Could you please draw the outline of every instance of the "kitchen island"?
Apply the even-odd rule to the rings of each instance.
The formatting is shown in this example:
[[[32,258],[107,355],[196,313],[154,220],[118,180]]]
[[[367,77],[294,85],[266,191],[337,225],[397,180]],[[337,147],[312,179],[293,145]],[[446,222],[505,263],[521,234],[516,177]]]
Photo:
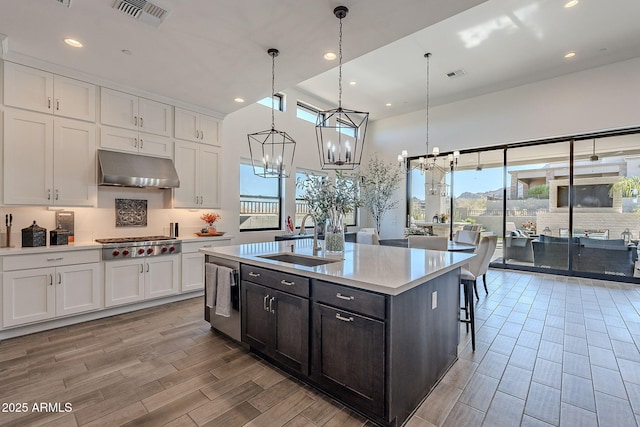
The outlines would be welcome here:
[[[345,254],[312,256],[312,241],[306,240],[258,243],[207,249],[201,249],[205,254],[240,264],[241,320],[241,338],[255,353],[360,412],[378,424],[392,426],[403,425],[457,358],[459,303],[459,269],[474,255],[457,253],[346,243]],[[278,253],[290,263],[267,258]]]

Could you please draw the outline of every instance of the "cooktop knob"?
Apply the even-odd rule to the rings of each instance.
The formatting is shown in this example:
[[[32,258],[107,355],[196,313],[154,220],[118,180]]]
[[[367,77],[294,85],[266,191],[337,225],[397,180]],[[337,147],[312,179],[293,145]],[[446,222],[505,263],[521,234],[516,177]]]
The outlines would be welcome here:
[[[138,254],[144,254],[145,250],[143,248],[139,248],[141,249],[138,249]]]
[[[154,252],[154,249],[152,248],[148,248],[147,251],[148,254],[150,254]]]
[[[172,245],[169,249],[171,253],[172,252],[175,251],[175,247],[173,246]]]
[[[125,249],[125,251],[124,249],[122,253],[123,255],[124,256],[130,255],[128,254],[130,253],[129,250]]]
[[[117,250],[114,250],[112,253],[113,256],[117,256],[121,253]]]
[[[163,253],[166,252],[167,252],[168,248],[166,247],[162,247],[161,250]]]

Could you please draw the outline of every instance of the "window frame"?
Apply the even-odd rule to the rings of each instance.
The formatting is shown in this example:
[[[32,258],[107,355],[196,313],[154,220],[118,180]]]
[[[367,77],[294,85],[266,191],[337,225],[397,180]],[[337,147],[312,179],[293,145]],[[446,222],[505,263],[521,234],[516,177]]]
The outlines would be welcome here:
[[[326,119],[325,114],[322,113],[323,110],[312,106],[299,100],[298,100],[296,104],[296,118],[315,124],[317,123],[317,116],[322,114],[323,121]],[[304,111],[312,115],[316,115],[316,119],[312,121],[300,116],[299,113],[300,110]]]
[[[241,228],[240,223],[238,224],[239,232],[272,231],[277,231],[282,230],[283,223],[284,193],[283,178],[267,178],[257,177],[266,180],[277,181],[277,187],[278,193],[277,197],[278,201],[278,223],[276,227],[248,228]],[[241,189],[243,166],[246,166],[252,175],[254,175],[251,159],[240,159],[239,178],[239,186]],[[239,202],[240,206],[238,219],[240,220],[240,216],[242,215],[242,209],[241,207],[243,195],[240,191],[239,198]],[[255,198],[260,196],[245,195],[244,197],[251,197]]]
[[[270,101],[273,96],[274,100],[274,110],[283,112],[285,111],[284,106],[285,103],[284,94],[280,93],[277,93],[271,96],[264,97],[256,102],[258,104],[266,107],[271,109],[271,101]]]

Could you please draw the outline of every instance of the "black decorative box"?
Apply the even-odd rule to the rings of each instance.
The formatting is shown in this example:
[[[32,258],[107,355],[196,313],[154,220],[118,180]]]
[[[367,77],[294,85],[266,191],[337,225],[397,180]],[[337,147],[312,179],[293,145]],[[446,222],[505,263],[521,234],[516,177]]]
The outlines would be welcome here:
[[[58,226],[58,228],[50,231],[50,245],[67,245],[70,232]]]
[[[22,247],[33,247],[46,246],[46,229],[38,226],[34,220],[32,225],[26,228],[22,229]]]

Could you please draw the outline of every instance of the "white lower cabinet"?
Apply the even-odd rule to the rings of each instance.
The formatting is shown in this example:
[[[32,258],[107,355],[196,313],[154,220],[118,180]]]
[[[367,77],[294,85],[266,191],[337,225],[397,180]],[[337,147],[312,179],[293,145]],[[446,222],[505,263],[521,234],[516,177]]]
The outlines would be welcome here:
[[[181,258],[182,260],[182,269],[181,292],[199,291],[204,290],[205,282],[205,271],[204,267],[205,261],[205,255],[198,251],[202,248],[207,248],[225,246],[230,244],[231,237],[210,239],[205,237],[197,241],[187,242],[183,242]]]
[[[98,261],[84,264],[76,264],[8,271],[3,271],[3,327],[15,326],[50,319],[56,317],[96,310],[101,308],[101,294],[100,265]],[[57,255],[49,257],[50,263],[59,264],[67,257],[71,261],[74,256],[62,257]],[[12,258],[33,257],[29,255],[12,257]]]
[[[173,255],[144,259],[133,259],[121,261],[110,261],[104,262],[105,291],[105,306],[108,307],[131,303],[153,298],[177,294],[179,285],[179,255]]]

